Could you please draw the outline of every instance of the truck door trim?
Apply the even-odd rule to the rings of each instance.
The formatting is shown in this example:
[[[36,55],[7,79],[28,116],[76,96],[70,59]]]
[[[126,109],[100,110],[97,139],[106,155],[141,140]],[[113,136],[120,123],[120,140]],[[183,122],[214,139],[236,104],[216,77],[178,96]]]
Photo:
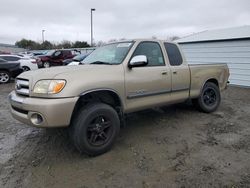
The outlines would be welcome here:
[[[143,91],[145,92],[140,91],[136,92],[131,92],[127,97],[127,99],[133,99],[138,98],[151,96],[165,94],[173,92],[177,92],[189,90],[189,88],[182,88],[184,89],[168,90],[163,90],[151,92],[147,92]]]

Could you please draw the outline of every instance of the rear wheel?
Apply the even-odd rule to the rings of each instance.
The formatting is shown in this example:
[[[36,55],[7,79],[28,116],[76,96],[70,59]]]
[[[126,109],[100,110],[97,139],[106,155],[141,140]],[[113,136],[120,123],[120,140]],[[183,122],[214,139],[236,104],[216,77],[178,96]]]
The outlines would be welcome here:
[[[9,72],[1,70],[0,71],[0,83],[8,83],[9,82],[11,77]]]
[[[111,148],[114,143],[116,138],[118,135],[120,128],[120,123],[118,115],[116,111],[110,106],[106,104],[102,103],[94,103],[96,104],[91,104],[84,107],[80,109],[78,113],[74,118],[70,127],[70,136],[73,143],[80,152],[83,152],[93,156],[101,154],[107,152]]]
[[[200,111],[208,113],[215,111],[218,107],[220,103],[221,100],[220,91],[217,85],[211,82],[207,82],[204,86],[202,90],[201,94],[199,97],[199,98],[193,100],[193,101],[195,105]]]

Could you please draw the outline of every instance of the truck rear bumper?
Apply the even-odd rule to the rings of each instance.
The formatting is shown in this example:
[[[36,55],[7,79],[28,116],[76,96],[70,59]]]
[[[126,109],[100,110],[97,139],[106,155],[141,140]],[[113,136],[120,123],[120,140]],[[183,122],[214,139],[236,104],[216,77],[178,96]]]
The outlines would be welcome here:
[[[31,126],[38,127],[50,128],[55,127],[65,127],[70,124],[71,116],[78,98],[78,97],[69,98],[51,99],[24,97],[17,95],[14,91],[9,94],[9,99],[11,106],[11,113],[13,117],[21,122]]]

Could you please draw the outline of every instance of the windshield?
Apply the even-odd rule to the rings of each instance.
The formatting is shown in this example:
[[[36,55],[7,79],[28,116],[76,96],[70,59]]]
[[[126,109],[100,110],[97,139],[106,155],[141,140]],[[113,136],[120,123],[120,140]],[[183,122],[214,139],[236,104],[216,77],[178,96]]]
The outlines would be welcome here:
[[[87,64],[118,64],[122,63],[133,43],[134,42],[122,42],[118,43],[115,43],[106,45],[95,50],[88,56],[84,59],[82,63]]]
[[[46,55],[50,56],[53,55],[54,51],[55,53],[55,50],[51,50],[47,52]]]

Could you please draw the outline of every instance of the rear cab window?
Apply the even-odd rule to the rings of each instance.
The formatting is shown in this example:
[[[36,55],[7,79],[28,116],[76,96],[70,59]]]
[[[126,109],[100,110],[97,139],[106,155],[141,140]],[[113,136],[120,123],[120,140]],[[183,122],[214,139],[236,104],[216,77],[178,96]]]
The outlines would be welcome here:
[[[170,65],[173,66],[178,66],[182,65],[183,61],[182,56],[177,45],[172,43],[165,42],[164,45],[166,51],[168,56]]]

